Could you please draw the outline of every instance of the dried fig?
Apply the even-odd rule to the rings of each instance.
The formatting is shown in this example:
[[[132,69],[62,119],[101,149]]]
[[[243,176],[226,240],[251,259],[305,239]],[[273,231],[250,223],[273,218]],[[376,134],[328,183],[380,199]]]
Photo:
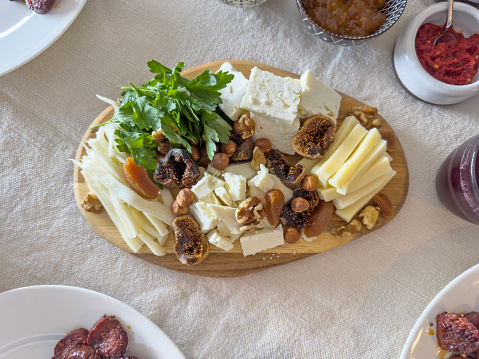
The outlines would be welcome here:
[[[334,121],[327,117],[322,115],[316,115],[307,119],[296,135],[292,139],[291,144],[296,153],[297,153],[304,157],[312,159],[320,159],[333,141],[335,132],[336,130]]]
[[[316,191],[306,191],[302,189],[294,191],[292,199],[286,203],[283,209],[283,216],[288,223],[298,230],[305,227],[309,227],[311,225],[312,213],[315,208],[318,204],[320,200],[318,195]],[[295,199],[300,197],[306,199],[310,205],[308,210],[301,212],[295,212],[292,208],[292,203]]]
[[[173,223],[173,226],[175,238],[175,252],[181,263],[191,266],[199,263],[207,257],[209,253],[209,244],[197,221],[192,217],[188,215],[184,215],[176,218]]]
[[[276,150],[272,149],[266,156],[266,166],[270,172],[280,179],[286,186],[290,188],[294,188],[298,186],[301,182],[304,177],[306,172],[306,167],[302,164],[298,164],[295,166],[290,166],[285,156],[280,152]]]
[[[186,187],[191,188],[197,181],[200,175],[200,172],[198,167],[187,150],[174,148],[170,150],[165,157],[160,160],[157,165],[157,168],[154,174],[154,180],[158,183],[170,188],[182,188]]]

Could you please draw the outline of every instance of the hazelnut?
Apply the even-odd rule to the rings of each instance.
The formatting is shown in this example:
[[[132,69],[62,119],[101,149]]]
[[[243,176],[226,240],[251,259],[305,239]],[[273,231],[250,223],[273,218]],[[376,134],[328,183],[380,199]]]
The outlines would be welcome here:
[[[251,168],[256,171],[260,170],[260,166],[261,164],[265,165],[266,163],[266,158],[264,154],[260,148],[259,147],[255,147],[253,151],[253,158],[250,165],[251,165]]]
[[[179,206],[176,200],[172,203],[171,208],[172,212],[177,216],[184,215],[188,212],[188,207],[183,207]]]
[[[195,198],[195,195],[191,189],[187,188],[182,188],[184,189],[181,189],[176,197],[176,201],[178,206],[181,207],[189,207],[193,202]]]
[[[200,159],[200,153],[197,147],[195,146],[191,146],[191,156],[195,162],[198,162]]]
[[[222,170],[226,168],[228,166],[229,162],[229,157],[227,154],[223,153],[218,153],[214,155],[213,162],[212,162],[214,167],[217,169]]]
[[[168,139],[164,139],[163,141],[159,142],[158,147],[158,152],[160,152],[162,154],[166,155],[171,149],[172,148],[170,143]]]
[[[233,155],[236,151],[237,147],[237,145],[234,141],[230,140],[229,140],[227,144],[221,144],[220,147],[221,152],[229,156]]]
[[[296,243],[300,238],[301,236],[301,232],[297,229],[293,227],[287,227],[284,233],[284,239],[287,243],[292,244]]]
[[[268,154],[271,150],[272,149],[272,145],[270,140],[266,138],[260,138],[255,141],[255,147],[259,147],[264,154]]]
[[[291,209],[295,212],[299,213],[307,211],[310,207],[309,201],[306,199],[301,197],[297,197],[293,199],[291,203]]]
[[[308,175],[306,176],[305,176],[302,182],[302,189],[309,191],[313,191],[314,190],[318,187],[319,183],[319,180],[313,175]]]

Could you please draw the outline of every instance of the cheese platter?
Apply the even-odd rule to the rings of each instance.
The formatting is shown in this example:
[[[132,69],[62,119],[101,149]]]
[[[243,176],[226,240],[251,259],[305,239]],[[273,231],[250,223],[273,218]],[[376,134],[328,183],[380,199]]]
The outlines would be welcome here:
[[[363,226],[358,232],[348,236],[339,237],[330,233],[334,228],[338,228],[347,224],[344,220],[345,213],[337,212],[343,219],[334,213],[325,231],[315,238],[301,239],[293,244],[285,243],[270,249],[265,249],[256,254],[246,255],[239,240],[232,242],[231,249],[225,250],[210,244],[208,257],[198,264],[190,266],[182,264],[175,253],[175,238],[171,228],[163,245],[164,255],[155,254],[146,246],[133,250],[124,240],[117,227],[106,212],[96,213],[88,212],[82,207],[81,203],[90,190],[79,166],[75,166],[74,175],[74,186],[76,201],[89,226],[104,239],[121,249],[140,258],[160,266],[195,275],[219,277],[227,277],[245,275],[281,265],[327,251],[361,237],[388,224],[394,217],[380,215],[372,228]],[[405,156],[399,141],[390,125],[379,114],[380,123],[377,127],[378,131],[371,133],[371,143],[377,143],[381,137],[387,141],[389,163],[395,174],[392,178],[388,177],[385,185],[380,192],[389,198],[392,206],[392,212],[397,215],[405,200],[408,189],[408,171]],[[251,71],[256,68],[284,78],[299,79],[297,75],[266,65],[248,61],[230,60],[229,63],[246,78],[250,77]],[[78,165],[87,152],[84,145],[89,139],[94,138],[97,130],[96,126],[110,120],[114,114],[115,108],[111,105],[97,117],[85,134],[78,149],[75,161]],[[337,119],[337,127],[341,128],[342,123],[355,109],[365,107],[363,103],[344,94],[339,94],[341,98]],[[226,61],[218,61],[184,70],[180,75],[191,80],[209,68],[214,74]],[[334,202],[337,207],[345,207],[356,200],[346,196]],[[293,165],[303,158],[299,155],[287,155],[288,161]],[[376,182],[380,184],[382,176]],[[340,137],[339,130],[336,136]],[[378,163],[378,169],[382,163]]]

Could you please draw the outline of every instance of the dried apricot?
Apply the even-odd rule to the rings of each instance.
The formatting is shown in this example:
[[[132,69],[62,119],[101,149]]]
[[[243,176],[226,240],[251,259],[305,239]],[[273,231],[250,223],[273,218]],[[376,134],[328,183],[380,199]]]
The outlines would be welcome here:
[[[152,199],[156,198],[159,193],[159,189],[150,179],[147,174],[146,170],[142,167],[136,165],[133,158],[129,157],[125,162],[123,167],[126,180],[132,189],[141,196],[145,198]]]

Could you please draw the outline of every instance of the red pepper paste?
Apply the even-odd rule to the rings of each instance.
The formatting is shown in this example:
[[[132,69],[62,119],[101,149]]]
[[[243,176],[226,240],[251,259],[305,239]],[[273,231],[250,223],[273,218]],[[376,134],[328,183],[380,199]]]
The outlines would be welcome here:
[[[423,67],[435,78],[443,82],[454,85],[466,85],[471,83],[479,68],[479,34],[475,34],[466,39],[463,34],[451,29],[448,31],[455,36],[457,40],[446,43],[432,44],[442,31],[444,26],[428,23],[421,26],[416,34],[415,45],[417,56]]]

